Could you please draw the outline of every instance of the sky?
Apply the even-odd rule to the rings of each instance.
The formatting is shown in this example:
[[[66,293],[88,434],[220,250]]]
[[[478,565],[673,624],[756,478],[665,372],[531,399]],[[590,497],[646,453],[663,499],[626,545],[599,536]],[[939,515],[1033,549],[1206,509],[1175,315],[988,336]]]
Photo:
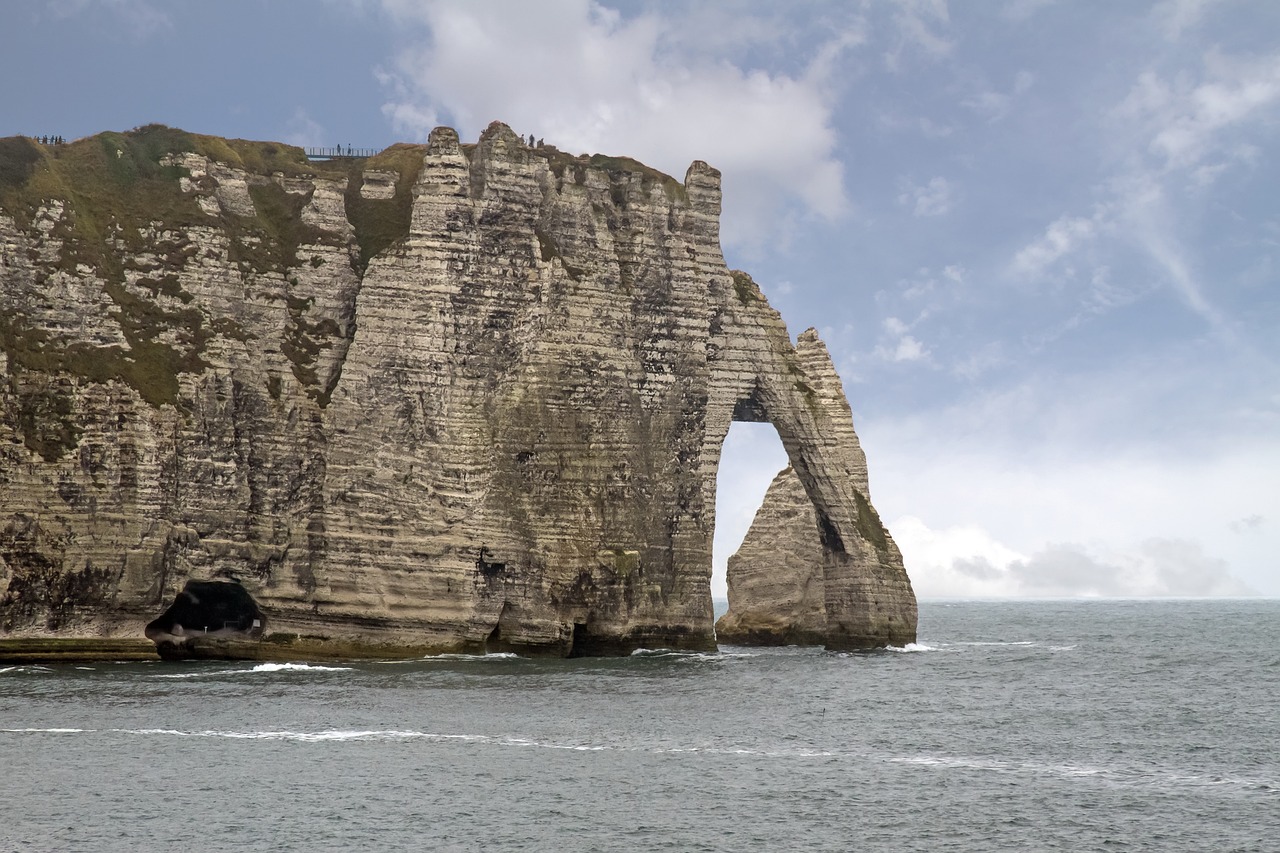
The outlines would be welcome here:
[[[1265,0],[1037,0],[821,2],[726,2],[318,0],[223,0],[207,3],[148,0],[22,0],[0,4],[0,134],[82,136],[155,122],[220,136],[380,148],[397,141],[423,141],[433,125],[450,125],[471,141],[495,118],[569,152],[629,155],[680,178],[695,158],[723,171],[723,244],[729,267],[749,270],[795,335],[813,325],[831,349],[869,459],[872,499],[901,548],[919,597],[1280,596],[1280,163],[1265,152],[1280,150],[1280,4]],[[718,508],[715,594],[723,595],[723,567],[786,455],[769,425],[735,425],[726,443]]]

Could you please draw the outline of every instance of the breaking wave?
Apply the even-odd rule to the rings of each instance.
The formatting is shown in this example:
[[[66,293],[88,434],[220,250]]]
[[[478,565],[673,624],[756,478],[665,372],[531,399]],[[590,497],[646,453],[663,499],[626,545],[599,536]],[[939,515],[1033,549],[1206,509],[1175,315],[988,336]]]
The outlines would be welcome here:
[[[261,663],[249,668],[237,668],[210,670],[203,670],[175,673],[157,673],[154,677],[162,679],[187,679],[234,675],[244,675],[254,673],[297,672],[330,672],[353,671],[353,667],[326,666],[315,664],[293,663]]]
[[[475,654],[451,653],[436,655],[430,655],[420,658],[404,660],[384,661],[386,663],[413,663],[455,661],[477,662],[484,661],[494,662],[499,661],[520,660],[521,656],[515,653],[505,652]]]
[[[12,673],[17,674],[32,672],[46,673],[54,671],[48,667],[37,664],[28,664],[26,665],[13,665],[0,668],[0,674]]]

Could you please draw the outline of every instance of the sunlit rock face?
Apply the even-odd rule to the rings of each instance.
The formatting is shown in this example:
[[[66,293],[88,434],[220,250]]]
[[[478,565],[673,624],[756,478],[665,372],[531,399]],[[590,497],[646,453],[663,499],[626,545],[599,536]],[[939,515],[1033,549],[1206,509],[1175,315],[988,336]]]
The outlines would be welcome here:
[[[719,244],[720,174],[696,161],[682,183],[626,158],[576,157],[526,142],[496,122],[471,146],[443,127],[424,145],[398,145],[370,159],[313,163],[289,146],[201,137],[156,126],[47,148],[18,138],[0,141],[0,632],[9,636],[138,635],[186,582],[237,577],[277,631],[310,641],[310,655],[497,649],[530,654],[622,654],[641,647],[713,648],[709,579],[718,452],[732,420],[768,420],[783,439],[819,530],[824,624],[816,639],[842,649],[913,639],[916,604],[900,561],[883,558],[879,526],[867,522],[866,471],[837,378],[813,331],[795,343],[750,276],[726,270]]]

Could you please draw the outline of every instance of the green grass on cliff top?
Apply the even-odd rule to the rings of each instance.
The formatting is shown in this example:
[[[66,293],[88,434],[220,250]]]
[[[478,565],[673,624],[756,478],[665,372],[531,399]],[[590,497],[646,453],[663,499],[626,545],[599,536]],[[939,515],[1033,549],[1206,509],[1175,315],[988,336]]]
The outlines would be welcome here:
[[[346,211],[359,247],[353,263],[361,272],[369,259],[409,233],[412,191],[426,146],[399,144],[370,158],[312,162],[298,146],[197,135],[155,124],[122,133],[108,132],[61,145],[43,145],[23,136],[0,139],[0,209],[31,235],[40,209],[59,199],[65,211],[51,232],[63,246],[54,264],[37,269],[37,284],[54,269],[80,276],[86,266],[97,273],[127,341],[128,348],[59,340],[17,310],[0,315],[0,346],[6,354],[11,381],[23,373],[66,374],[92,382],[121,381],[133,387],[150,405],[176,404],[179,390],[178,374],[203,369],[202,353],[209,338],[237,325],[188,306],[193,297],[182,291],[176,274],[200,248],[181,234],[192,226],[217,227],[231,238],[230,260],[247,273],[287,272],[307,260],[298,258],[299,245],[318,242],[340,243],[346,238],[304,224],[300,214],[309,196],[288,193],[268,176],[347,180]],[[257,216],[211,215],[200,209],[196,193],[182,191],[179,180],[192,177],[184,167],[163,164],[168,154],[192,152],[247,172]],[[361,173],[366,168],[399,172],[394,199],[361,199]],[[31,437],[27,444],[47,458],[60,454],[73,434]],[[65,401],[27,394],[34,411],[62,411]],[[143,274],[137,281],[143,292],[125,286],[127,271]],[[194,179],[201,191],[212,189],[207,179]],[[141,268],[138,258],[145,253],[156,257]],[[151,233],[151,223],[159,223],[163,234]]]
[[[178,403],[180,373],[202,370],[204,345],[215,335],[234,334],[237,323],[191,306],[192,296],[182,291],[177,274],[201,248],[183,236],[192,226],[216,227],[230,238],[229,260],[245,274],[288,273],[310,259],[298,257],[300,245],[339,242],[344,236],[305,225],[300,214],[309,196],[288,193],[269,176],[346,180],[345,211],[358,244],[352,264],[361,274],[372,258],[409,235],[413,194],[426,146],[398,143],[372,157],[311,162],[299,146],[207,136],[154,124],[123,132],[107,132],[60,145],[44,145],[25,137],[0,138],[0,210],[32,236],[41,209],[60,199],[65,211],[51,232],[62,244],[53,268],[78,277],[88,268],[101,278],[129,347],[59,340],[17,310],[0,315],[0,346],[7,356],[10,379],[23,373],[66,374],[92,382],[123,381],[154,406]],[[626,184],[661,185],[670,199],[686,199],[684,184],[629,157],[569,155],[549,146],[534,149],[558,175],[594,169],[608,172],[618,204],[625,204]],[[246,172],[256,215],[248,217],[202,211],[197,197],[213,189],[209,178],[194,178],[181,166],[164,164],[166,155],[191,152]],[[398,173],[393,199],[366,199],[359,195],[365,168]],[[58,455],[75,436],[62,433],[32,440],[42,456]],[[63,410],[67,401],[31,397],[32,413]],[[182,192],[180,180],[191,179],[199,192]],[[141,289],[126,287],[126,272],[133,272]],[[35,284],[53,270],[42,260]],[[138,259],[145,254],[157,258],[141,269]]]

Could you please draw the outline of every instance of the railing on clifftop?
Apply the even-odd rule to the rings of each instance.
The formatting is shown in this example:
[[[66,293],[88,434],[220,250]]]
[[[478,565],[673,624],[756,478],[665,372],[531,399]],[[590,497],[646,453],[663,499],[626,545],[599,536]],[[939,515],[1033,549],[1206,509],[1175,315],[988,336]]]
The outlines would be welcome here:
[[[366,158],[371,157],[379,153],[378,149],[366,148],[354,148],[349,145],[329,148],[321,147],[310,147],[304,148],[306,158],[314,160],[325,160],[343,158]]]

